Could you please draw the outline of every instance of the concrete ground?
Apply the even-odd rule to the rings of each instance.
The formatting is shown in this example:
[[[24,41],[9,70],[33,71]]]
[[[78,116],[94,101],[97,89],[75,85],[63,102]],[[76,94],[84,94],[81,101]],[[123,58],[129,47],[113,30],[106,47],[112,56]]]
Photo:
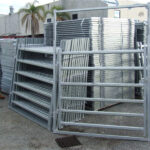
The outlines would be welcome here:
[[[0,100],[0,150],[62,150],[57,145],[55,141],[55,139],[62,136],[50,133],[50,132],[29,120],[14,112],[8,109],[8,107],[7,98],[4,100]],[[82,146],[75,147],[64,149],[65,150],[150,150],[150,143],[146,142],[118,140],[106,140],[98,138],[77,137],[78,139],[82,144]]]

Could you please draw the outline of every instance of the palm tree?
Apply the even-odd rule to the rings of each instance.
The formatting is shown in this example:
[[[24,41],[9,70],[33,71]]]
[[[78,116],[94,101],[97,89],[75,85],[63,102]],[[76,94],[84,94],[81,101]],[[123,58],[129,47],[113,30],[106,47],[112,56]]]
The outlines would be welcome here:
[[[70,20],[71,18],[69,14],[65,12],[61,13],[57,13],[57,21],[59,21]],[[64,8],[63,7],[58,5],[59,6],[55,6],[55,4],[51,9],[45,12],[45,16],[48,14],[52,14],[50,15],[54,16],[54,10],[64,10]]]
[[[26,34],[29,28],[31,29],[32,38],[33,37],[34,37],[37,32],[38,34],[39,30],[39,20],[40,20],[44,22],[45,16],[44,18],[45,11],[43,6],[35,6],[35,3],[37,3],[37,1],[32,2],[34,3],[27,3],[26,8],[23,8],[19,10],[19,15],[20,13],[24,13],[24,14],[21,21],[22,21],[22,25],[25,24],[26,30]],[[40,14],[43,13],[43,15]]]

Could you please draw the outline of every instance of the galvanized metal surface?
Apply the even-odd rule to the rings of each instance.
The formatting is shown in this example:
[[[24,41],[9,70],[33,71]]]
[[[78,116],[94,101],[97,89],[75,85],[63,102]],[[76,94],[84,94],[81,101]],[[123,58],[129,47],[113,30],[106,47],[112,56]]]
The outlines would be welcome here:
[[[0,87],[2,92],[9,93],[10,91],[11,83],[13,75],[14,63],[16,52],[16,50],[17,40],[13,39],[1,39],[0,42],[0,60],[1,68],[0,66],[1,72],[0,74],[1,78],[0,76],[1,80],[0,78],[1,82],[0,80],[1,84]]]
[[[1,72],[3,73],[0,73],[1,82],[0,87],[1,85],[1,91],[6,93],[9,94],[11,86],[11,82],[12,82],[14,66],[16,54],[16,50],[18,45],[24,47],[28,47],[28,49],[33,46],[37,46],[37,48],[43,46],[44,44],[44,38],[20,38],[18,39],[1,39],[0,42],[0,58]]]
[[[104,18],[94,17],[96,18],[91,18],[91,26],[90,24],[92,43],[92,49],[93,51],[98,50],[103,50],[103,51],[111,49],[111,50],[124,49],[130,49],[134,48],[134,27],[135,25],[134,20],[123,19],[111,18]],[[129,82],[130,79],[134,84],[134,76],[135,72],[133,71],[129,71],[128,67],[126,71],[123,66],[132,66],[134,65],[134,55],[130,53],[126,54],[121,53],[123,54],[98,55],[93,55],[93,63],[95,66],[102,66],[102,70],[99,68],[100,71],[96,71],[94,72],[93,81],[96,82],[100,82],[98,81],[105,82]],[[93,89],[93,97],[97,97],[101,96],[104,98],[122,98],[128,94],[128,98],[133,98],[134,96],[134,88],[129,88],[112,87],[114,88],[108,87],[101,87],[98,89],[97,87]],[[113,105],[115,103],[108,103],[102,102],[98,107],[99,103],[95,103],[94,109],[98,109],[106,107],[110,105]],[[108,70],[108,67],[115,69],[111,66],[116,66],[116,71]],[[117,69],[117,66],[121,66],[121,67]],[[105,66],[107,66],[107,70],[106,71]],[[133,69],[129,68],[131,69],[129,70],[134,70],[134,66]]]
[[[137,69],[146,71],[147,63],[144,63],[144,68],[138,68],[134,67],[134,56],[131,52],[127,53],[132,47],[134,43],[134,24],[129,20],[129,28],[123,32],[128,32],[128,34],[124,34],[125,38],[120,37],[117,39],[115,39],[115,43],[111,43],[110,39],[104,38],[105,42],[101,40],[103,35],[101,31],[97,30],[93,27],[92,33],[99,33],[98,37],[93,36],[93,45],[98,47],[93,49],[97,51],[104,49],[104,44],[109,43],[115,47],[116,51],[116,55],[118,49],[122,50],[126,49],[127,51],[123,54],[122,52],[120,56],[125,56],[121,60],[116,63],[111,63],[114,65],[105,64],[104,66],[100,66],[94,69],[92,65],[92,70],[102,69],[106,70],[107,67],[111,68],[114,72],[117,66],[119,71],[120,68],[120,73],[119,78],[123,74],[121,70],[122,64],[127,69],[124,75],[129,76],[124,81],[124,78],[119,81],[114,79],[113,82],[105,82],[101,81],[89,82],[68,82],[70,81],[63,82],[63,71],[71,71],[79,69],[81,71],[82,69],[87,70],[91,68],[87,67],[76,66],[72,67],[67,67],[62,63],[59,64],[60,69],[59,74],[60,75],[59,80],[59,90],[61,91],[65,86],[76,87],[85,86],[90,87],[98,86],[109,87],[107,86],[116,87],[122,87],[126,89],[122,92],[129,91],[125,94],[129,97],[119,97],[115,98],[109,97],[106,98],[102,96],[103,92],[99,95],[101,96],[96,98],[91,96],[91,100],[94,99],[94,101],[98,100],[99,101],[104,101],[105,99],[112,102],[112,100],[121,101],[122,100],[126,103],[133,100],[133,103],[136,107],[136,100],[132,94],[127,93],[135,87],[143,87],[144,93],[145,93],[144,97],[139,105],[143,108],[143,112],[132,112],[132,110],[126,112],[125,108],[122,111],[118,112],[115,110],[111,112],[107,111],[98,111],[80,110],[72,108],[70,103],[70,108],[66,108],[62,105],[63,101],[84,101],[84,97],[72,96],[66,96],[64,97],[62,92],[59,92],[59,97],[58,101],[59,105],[58,104],[57,110],[59,118],[58,117],[59,122],[58,126],[54,126],[55,129],[54,132],[55,133],[74,135],[89,136],[107,138],[123,139],[134,140],[142,140],[144,141],[149,139],[149,134],[147,133],[149,130],[149,120],[147,124],[148,117],[146,113],[150,105],[145,106],[147,102],[149,104],[147,97],[147,85],[145,82],[141,83],[134,83],[134,74],[129,71],[132,66],[135,70]],[[68,12],[89,11],[103,9],[111,9],[126,8],[147,7],[147,5],[133,5],[129,6],[125,6],[102,8],[93,8],[70,10],[66,10],[54,11],[55,17],[55,29],[57,28],[56,17],[56,13],[61,12]],[[69,121],[64,121],[62,116],[63,112],[71,114],[72,113],[79,113],[85,114],[84,119],[78,122],[74,121],[73,122]],[[112,123],[113,121],[113,117],[119,116],[123,117],[131,117],[131,122],[125,123],[125,122],[121,125],[118,119],[117,125],[104,123],[107,121],[107,116],[105,120],[105,115],[112,115]],[[68,54],[62,51],[59,55],[61,61]],[[143,124],[139,125],[134,123],[134,119],[143,120]],[[104,53],[99,61],[103,61],[99,64],[104,64],[104,56],[111,53]],[[120,42],[123,47],[122,40],[124,43],[125,48],[121,47],[120,48],[116,48],[117,47],[116,43]],[[144,62],[147,62],[147,50],[145,47],[144,54]],[[54,36],[55,38],[55,46],[57,41],[55,37],[58,37],[57,30],[55,30]],[[77,58],[76,54],[71,53],[68,55],[75,56],[72,58]],[[144,73],[144,79],[148,78],[147,77],[147,73]],[[114,91],[114,95],[119,90],[123,88],[117,88],[119,89]],[[85,102],[90,100],[89,98],[85,97]],[[93,50],[93,55],[90,51],[90,56],[95,55]],[[113,57],[106,57],[109,63],[109,58]],[[65,126],[64,128],[60,130],[61,126]],[[118,31],[113,34],[120,34]],[[139,103],[140,99],[137,99],[137,103]],[[123,29],[121,24],[121,33]],[[114,26],[119,27],[115,23]],[[98,42],[94,41],[98,38]],[[107,127],[107,130],[102,129]],[[105,30],[107,34],[107,32],[108,28]],[[128,104],[124,106],[126,107],[129,105]],[[108,47],[108,50],[112,49]],[[100,78],[101,76],[104,74],[100,74]],[[104,77],[108,77],[105,74]],[[140,104],[144,103],[144,106]],[[99,25],[97,23],[97,28]],[[113,49],[113,54],[115,53],[114,51]],[[141,50],[138,51],[141,53]],[[109,132],[110,130],[111,127],[111,132]],[[116,75],[116,79],[118,78]],[[126,119],[122,119],[125,121]],[[136,132],[132,131],[136,130]],[[124,41],[127,40],[127,42]],[[54,119],[57,120],[57,118]]]
[[[112,102],[113,101],[130,104],[130,103],[137,104],[135,103],[139,104],[144,107],[143,111],[145,106],[141,105],[141,104],[145,104],[146,100],[145,97],[143,100],[130,98],[130,99],[116,97],[115,100],[113,97],[109,98],[106,98],[99,96],[99,98],[87,98],[86,94],[81,96],[77,94],[73,95],[64,95],[63,90],[66,86],[69,88],[74,88],[93,86],[93,87],[98,86],[106,86],[119,87],[117,86],[124,87],[132,87],[136,86],[143,87],[146,85],[142,84],[136,84],[136,85],[129,81],[125,83],[114,83],[106,83],[100,83],[96,82],[92,83],[87,83],[84,81],[71,81],[69,80],[64,82],[63,78],[65,77],[64,74],[65,70],[63,66],[67,66],[63,63],[63,60],[65,63],[65,58],[68,56],[66,52],[61,52],[59,57],[61,57],[62,61],[59,65],[60,65],[59,76],[59,96],[58,103],[59,103],[58,107],[56,111],[58,111],[58,126],[55,130],[56,133],[69,134],[100,137],[108,137],[125,139],[127,138],[133,140],[131,139],[138,140],[146,140],[147,136],[148,135],[144,135],[144,134],[147,129],[145,128],[145,124],[144,122],[147,120],[145,112],[132,112],[132,110],[131,109],[129,113],[124,110],[118,113],[116,109],[114,112],[106,111],[90,111],[83,109],[74,107],[75,102],[81,102],[87,103],[85,102],[92,100],[90,101],[104,102],[105,100],[108,102]],[[119,123],[119,117],[118,119],[118,123],[112,124],[103,123],[99,120],[97,120],[98,116],[102,117],[109,116],[115,117],[120,116],[126,118],[126,117],[130,117],[134,119],[139,119],[141,118],[145,121],[143,121],[143,125],[139,126],[133,122],[131,124],[133,125],[124,125]],[[66,120],[63,116],[64,112],[65,113],[71,116],[75,113],[82,114],[84,114],[84,119],[71,121],[70,119]],[[123,130],[124,132],[123,136],[115,134],[115,129],[116,130]],[[105,129],[109,129],[114,130],[114,135],[110,135],[108,131],[103,130]],[[89,119],[91,114],[95,119],[92,123]],[[69,102],[69,107],[64,107],[63,103],[68,104]],[[80,71],[80,66],[79,66],[75,68],[75,70]],[[74,57],[73,53],[71,58],[75,58],[77,59],[78,58],[75,53],[75,57]],[[67,70],[69,73],[69,68],[71,68],[69,65]],[[146,52],[146,48],[144,52],[144,56],[146,56],[145,54]],[[74,93],[74,89],[70,92]],[[115,70],[112,66],[112,70],[116,71]],[[83,132],[78,132],[78,130],[80,130]],[[128,69],[133,67],[129,66]],[[82,54],[78,54],[79,57]],[[70,69],[71,72],[74,69]],[[62,130],[62,126],[66,126],[63,128]],[[137,131],[137,133],[136,133],[132,131]],[[93,54],[94,56],[94,52],[93,50]],[[106,68],[104,69],[107,69],[107,65]],[[146,59],[146,57],[143,58]],[[76,69],[79,68],[78,70]],[[84,132],[87,131],[89,132]]]
[[[77,20],[70,20],[61,22],[57,22],[57,27],[56,25],[57,31],[57,39],[56,37],[57,42],[57,46],[61,46],[60,45],[61,40],[77,38],[82,37],[89,37],[89,31],[90,23],[90,19],[81,19]],[[54,40],[53,31],[53,23],[49,23],[44,25],[45,27],[45,36],[44,34],[45,40],[45,44],[49,46],[52,46],[53,44],[53,38]]]
[[[83,49],[88,51],[89,49],[89,38],[79,38],[77,39],[70,40],[66,41],[64,39],[61,43],[62,52],[63,51],[74,51],[76,48],[78,51],[82,51]],[[62,81],[67,82],[87,82],[88,71],[84,70],[81,71],[77,70],[64,70],[63,75],[59,74]],[[68,55],[70,56],[64,56],[62,61],[62,59],[59,60],[59,67],[61,63],[65,66],[69,67],[74,66],[88,66],[89,60],[89,56],[87,55],[80,55],[77,57],[73,57],[73,55]],[[78,95],[80,97],[86,97],[87,95],[87,90],[85,86],[77,87],[73,87],[65,86],[62,90],[59,88],[62,91],[58,91],[60,92],[65,96],[74,96]],[[61,104],[65,107],[64,108],[78,109],[80,110],[85,109],[85,102],[81,101],[65,101]],[[74,114],[62,113],[64,120],[69,121],[78,121],[80,120],[85,116],[81,114],[72,113]]]
[[[10,107],[17,112],[24,116],[41,125],[49,130],[51,130],[52,120],[52,111],[53,91],[53,87],[55,83],[53,76],[54,67],[55,67],[53,63],[54,53],[53,48],[49,47],[37,47],[37,44],[34,48],[32,44],[32,47],[20,47],[17,52],[16,65],[15,64],[14,77],[11,91],[10,100]]]
[[[149,65],[148,53],[147,48],[139,50],[133,50],[134,36],[134,21],[124,19],[120,20],[95,18],[72,21],[60,22],[56,23],[56,15],[57,11],[54,11],[54,30],[53,41],[54,49],[45,48],[41,47],[40,49],[34,47],[30,48],[23,47],[18,50],[15,66],[14,78],[10,100],[10,107],[17,112],[45,127],[51,130],[52,117],[53,119],[53,132],[56,133],[98,137],[119,139],[142,140],[146,140],[150,137],[149,130],[150,132],[149,125],[150,120],[148,112],[149,112],[149,94],[147,90],[148,86],[145,82],[139,83],[134,83],[134,71],[139,70],[144,72],[144,80],[147,79],[149,72],[149,68],[146,70]],[[94,108],[94,110],[85,110],[86,103],[91,101],[99,108],[105,107],[111,103],[121,102],[125,105],[124,109],[119,112],[117,110],[109,111],[106,110],[100,111]],[[143,53],[144,65],[134,67],[134,54]],[[127,8],[144,7],[148,5],[134,5],[130,6],[125,6],[105,8],[98,8],[80,9],[83,11],[89,10]],[[132,104],[135,105],[140,105],[144,110],[140,112],[125,111],[125,107]],[[143,88],[143,97],[139,99],[134,98],[134,88],[136,87]],[[107,116],[112,116],[112,124],[106,124]],[[62,50],[59,48],[59,59],[57,62],[57,45],[61,45]],[[134,124],[134,119],[142,120],[142,124]],[[113,117],[117,117],[118,121],[117,124],[113,124]],[[126,123],[126,117],[129,117],[131,122]],[[92,96],[88,97],[88,92],[93,91]],[[57,99],[57,84],[59,84],[58,91],[58,102]],[[119,118],[125,118],[123,122],[119,122]],[[68,12],[77,11],[79,10],[68,10]],[[112,40],[112,34],[116,36]],[[30,42],[29,47],[34,46]],[[88,87],[94,87],[88,91]],[[66,10],[57,12],[67,12]],[[112,25],[113,20],[116,24]],[[63,32],[62,31],[66,32],[66,36]]]

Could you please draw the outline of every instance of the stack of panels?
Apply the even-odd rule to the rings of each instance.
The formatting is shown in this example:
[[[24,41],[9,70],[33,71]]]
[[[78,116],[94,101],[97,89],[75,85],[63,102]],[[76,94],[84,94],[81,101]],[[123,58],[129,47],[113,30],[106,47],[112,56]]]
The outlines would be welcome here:
[[[146,37],[147,31],[147,27],[146,23],[138,22],[137,22],[135,26],[135,47],[141,49],[145,48],[141,45],[145,45],[147,42],[147,35]],[[135,66],[143,66],[144,62],[144,55],[142,54],[135,54]],[[141,81],[143,77],[143,71],[135,71],[135,83],[139,83],[139,81]],[[137,88],[139,87],[135,88],[135,93],[136,97],[142,97],[142,93],[141,88]]]
[[[19,48],[16,63],[16,67],[15,67],[13,83],[12,89],[10,97],[10,105],[13,110],[19,113],[37,123],[48,129],[51,129],[52,109],[53,87],[55,83],[53,79],[53,57],[54,52],[52,47],[32,47],[28,48],[24,47],[23,48]]]
[[[133,49],[134,47],[134,28],[135,24],[134,21],[126,19],[105,18],[101,18],[95,17],[97,18],[92,18],[91,24],[92,50],[110,50],[129,49]],[[135,78],[134,75],[134,71],[110,71],[106,70],[108,71],[96,71],[94,75],[93,80],[97,82],[112,83],[134,83]],[[134,66],[134,55],[132,54],[111,54],[107,55],[103,54],[104,55],[95,55],[93,61],[94,59],[94,65],[97,66],[115,66],[113,67],[120,66]],[[94,97],[115,98],[134,98],[134,88],[106,87],[103,87],[99,88],[95,88],[93,93]],[[100,109],[101,108],[106,107],[110,105],[112,103],[101,103]]]
[[[82,37],[86,37],[90,38],[90,50],[107,50],[132,49],[134,46],[134,30],[135,24],[133,20],[123,19],[111,18],[107,18],[93,17],[89,19],[75,20],[57,22],[57,45],[59,46],[61,40],[68,39],[72,39]],[[92,66],[125,66],[130,65],[128,66],[134,65],[134,56],[131,54],[112,54],[108,55],[94,55],[93,57],[89,56],[89,65]],[[101,82],[128,82],[134,82],[134,71],[94,71],[93,73],[89,72],[88,77],[88,81]],[[108,87],[100,88],[96,87],[89,91],[88,95],[96,97],[113,98],[128,98],[134,98],[134,88],[114,88]],[[46,44],[50,45],[53,43],[46,43],[53,40],[53,23],[45,24],[45,38]],[[97,109],[105,107],[111,104],[109,103],[101,103],[98,107]],[[125,94],[128,93],[130,94]]]
[[[20,38],[18,39],[19,43],[20,46],[25,47],[33,47],[31,46],[36,47],[34,46],[39,47],[45,46],[44,45],[44,38],[38,38],[40,37],[37,38],[33,37],[35,38],[30,38],[26,37],[28,38]]]
[[[44,24],[44,41],[45,45],[49,46],[53,46],[53,23],[46,23],[48,24]]]
[[[135,43],[136,47],[138,42],[140,43],[140,41],[143,45],[147,43],[147,35],[146,37],[147,33],[147,27],[146,23],[141,22],[137,22],[135,25],[135,33],[136,31]]]
[[[82,37],[89,37],[89,31],[90,23],[90,19],[81,19],[79,20],[71,20],[67,21],[57,22],[57,46],[61,45],[60,44],[60,41],[63,40],[72,39]],[[48,45],[52,46],[53,44],[53,23],[47,23],[49,24],[45,24],[45,44]]]
[[[0,48],[1,54],[0,52],[1,68],[2,73],[1,80],[1,88],[2,92],[9,93],[13,75],[14,63],[16,52],[16,45],[17,41],[13,39],[2,39],[4,40],[0,40]]]
[[[61,45],[62,51],[79,51],[79,52],[84,50],[85,51],[89,51],[89,45],[90,47],[89,38],[76,38],[78,39],[67,40],[63,40],[61,41]],[[90,56],[81,54],[79,55],[65,55],[62,60],[62,66],[65,67],[87,67],[89,62],[89,57]],[[64,70],[62,74],[62,82],[87,82],[88,71],[82,70]],[[62,91],[62,95],[65,97],[87,97],[87,87],[85,86],[63,86]],[[64,100],[62,104],[63,109],[82,110],[86,109],[85,108],[85,102],[81,101],[71,101],[73,100],[68,101]],[[78,121],[84,117],[84,115],[83,114],[75,113],[63,113],[63,121]]]

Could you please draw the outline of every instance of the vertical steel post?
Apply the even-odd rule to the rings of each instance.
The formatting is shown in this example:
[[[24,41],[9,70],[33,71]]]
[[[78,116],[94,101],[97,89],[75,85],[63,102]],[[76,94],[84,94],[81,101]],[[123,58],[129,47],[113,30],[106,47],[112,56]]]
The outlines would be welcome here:
[[[53,32],[54,36],[53,34],[54,37],[53,46],[54,53],[53,58],[53,83],[54,81],[53,86],[53,96],[52,100],[53,110],[53,116],[52,114],[53,118],[53,128],[52,126],[53,129],[52,130],[54,131],[56,127],[56,90],[57,86],[56,85],[57,83],[56,78],[57,80],[56,75],[57,75],[56,68],[57,67],[56,60],[56,54],[57,56],[56,47],[57,46],[56,43],[57,43],[56,38],[57,33],[56,32],[57,23],[56,18],[57,13],[55,9],[54,11],[54,21]]]
[[[147,47],[144,47],[144,95],[143,93],[144,99],[144,136],[147,137],[147,92],[148,94],[147,90],[148,92],[147,85],[148,85],[147,82],[147,69],[146,71],[147,65]]]
[[[62,98],[61,100],[62,94],[62,88],[61,84],[62,80],[62,74],[61,70],[62,64],[61,66],[62,60],[62,50],[60,49],[58,53],[59,68],[59,76],[58,91],[58,124],[57,129],[60,129],[61,127],[61,123],[62,111],[61,113],[62,107]]]
[[[148,38],[148,42],[147,40],[148,48],[148,68],[147,66],[148,70],[148,82],[147,80],[148,84],[148,88],[147,86],[148,90],[148,94],[147,92],[148,95],[147,102],[147,112],[148,114],[147,115],[148,119],[147,117],[148,129],[148,139],[150,142],[150,92],[149,94],[150,88],[150,4],[149,2],[147,6],[148,8],[148,36],[147,34]]]
[[[13,75],[11,83],[11,87],[9,97],[9,107],[13,106],[12,105],[12,103],[11,99],[13,95],[13,91],[15,87],[13,84],[14,81],[16,77],[15,75],[15,71],[17,67],[17,58],[19,50],[19,47],[20,41],[18,38],[16,46],[16,55],[14,59],[14,64]]]

